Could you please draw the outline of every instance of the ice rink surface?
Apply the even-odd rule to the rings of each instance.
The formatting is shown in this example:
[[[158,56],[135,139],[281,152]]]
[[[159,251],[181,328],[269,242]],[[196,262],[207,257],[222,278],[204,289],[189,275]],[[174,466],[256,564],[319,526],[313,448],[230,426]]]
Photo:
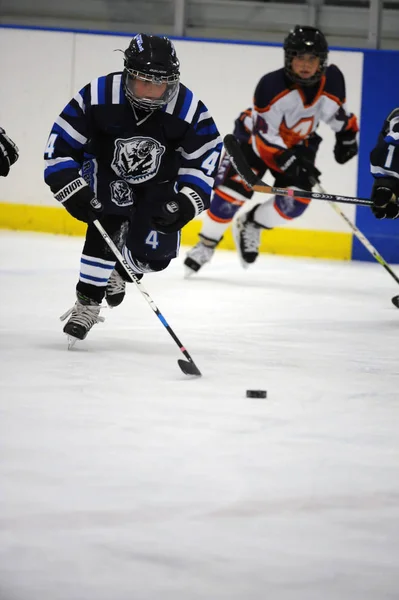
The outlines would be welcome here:
[[[145,276],[145,286],[202,371],[202,379],[187,379],[177,367],[180,351],[132,284],[121,308],[102,311],[107,321],[94,327],[87,340],[68,351],[59,316],[73,304],[82,240],[48,235],[0,232],[1,397],[0,464],[0,600],[395,600],[399,599],[399,312],[389,300],[399,289],[380,265],[305,260],[262,255],[254,268],[244,272],[235,253],[219,251],[209,265],[193,279],[183,280],[182,255],[162,274]],[[246,399],[245,389],[267,389],[268,399]]]

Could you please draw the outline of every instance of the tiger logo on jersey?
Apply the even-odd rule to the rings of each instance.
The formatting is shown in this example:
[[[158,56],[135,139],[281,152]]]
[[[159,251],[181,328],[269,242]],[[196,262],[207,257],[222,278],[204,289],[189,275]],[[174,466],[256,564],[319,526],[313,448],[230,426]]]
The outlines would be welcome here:
[[[128,139],[116,139],[113,159],[111,165],[112,168],[119,177],[132,184],[139,184],[147,181],[153,178],[157,173],[159,169],[161,158],[165,151],[165,147],[156,140],[149,137],[136,136]]]
[[[128,206],[134,204],[134,198],[132,189],[129,186],[127,182],[119,180],[120,181],[113,181],[110,183],[111,197],[112,202],[119,206]]]

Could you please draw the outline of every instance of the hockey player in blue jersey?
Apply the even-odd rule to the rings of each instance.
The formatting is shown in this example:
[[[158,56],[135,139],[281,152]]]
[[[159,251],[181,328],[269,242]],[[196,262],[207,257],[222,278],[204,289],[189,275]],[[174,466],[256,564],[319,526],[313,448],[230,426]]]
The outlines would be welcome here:
[[[181,227],[210,206],[210,196],[223,145],[218,130],[205,105],[180,82],[179,62],[173,45],[169,38],[139,34],[132,39],[124,54],[124,69],[96,79],[86,86],[69,102],[53,125],[45,151],[45,180],[56,198],[73,217],[88,224],[81,260],[76,303],[63,317],[70,317],[63,330],[72,340],[85,338],[92,326],[100,321],[100,306],[104,296],[109,306],[114,307],[121,303],[125,294],[125,273],[92,223],[97,218],[119,248],[137,276],[163,270],[178,253]]]
[[[373,202],[372,210],[377,219],[381,219],[386,218],[391,219],[395,219],[399,217],[399,208],[398,204],[399,194],[399,108],[396,108],[390,113],[385,121],[376,145],[370,154],[371,166],[371,173],[375,179],[372,191],[371,198]]]
[[[6,133],[5,130],[0,127],[0,176],[6,177],[9,174],[10,168],[18,159],[19,155],[19,151],[16,145],[9,137]]]

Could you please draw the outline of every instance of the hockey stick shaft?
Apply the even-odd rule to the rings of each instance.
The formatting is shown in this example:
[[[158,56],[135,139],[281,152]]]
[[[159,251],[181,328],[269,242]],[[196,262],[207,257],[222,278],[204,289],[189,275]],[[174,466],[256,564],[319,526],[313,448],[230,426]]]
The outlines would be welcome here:
[[[274,187],[268,185],[256,176],[248,164],[237,139],[231,134],[227,134],[224,139],[224,144],[226,151],[230,156],[230,160],[239,175],[249,187],[256,191],[261,193],[274,194],[298,198],[304,198],[314,200],[339,202],[339,203],[371,206],[373,202],[369,199],[345,196],[328,194],[320,192],[313,192]]]
[[[378,263],[382,265],[399,285],[399,279],[382,256],[367,238],[347,216],[340,208],[340,207],[333,202],[329,202],[334,211],[342,217],[353,232],[354,234],[368,251],[375,259]],[[318,183],[317,186],[323,194],[324,190]]]
[[[182,360],[178,361],[180,367],[185,374],[200,376],[201,373],[195,364],[191,356],[174,332],[158,308],[148,292],[143,285],[138,277],[103,227],[97,219],[92,221],[93,223],[113,253],[115,257],[120,263],[132,281],[136,286],[144,298],[181,351],[188,361],[189,364]]]
[[[332,207],[346,222],[352,230],[354,234],[375,259],[376,261],[380,263],[396,282],[399,284],[399,279],[382,256],[363,234],[340,209],[335,202],[342,203],[369,206],[373,205],[370,199],[341,196],[326,194],[319,184],[318,185],[320,192],[317,193],[273,187],[269,186],[257,177],[248,164],[237,139],[231,134],[227,134],[224,139],[225,148],[230,157],[231,162],[238,173],[245,183],[255,191],[263,193],[276,194],[288,196],[328,201]]]

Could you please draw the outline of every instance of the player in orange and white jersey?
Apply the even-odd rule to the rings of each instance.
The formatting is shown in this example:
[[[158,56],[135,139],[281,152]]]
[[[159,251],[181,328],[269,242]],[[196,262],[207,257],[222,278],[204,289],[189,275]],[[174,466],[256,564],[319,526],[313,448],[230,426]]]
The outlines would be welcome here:
[[[316,132],[320,122],[327,123],[336,134],[334,154],[337,163],[344,164],[358,153],[357,135],[358,126],[356,117],[346,109],[345,77],[336,65],[327,66],[328,46],[326,38],[319,29],[306,26],[296,26],[288,35],[284,42],[285,67],[262,76],[255,90],[253,106],[242,112],[235,122],[234,134],[238,139],[245,156],[253,171],[262,179],[268,169],[274,177],[276,187],[287,187],[311,191],[321,174],[315,166],[317,150],[322,139]],[[242,181],[225,155],[221,163],[215,183],[211,205],[205,216],[198,244],[188,252],[184,263],[188,275],[199,270],[212,256],[215,249],[239,208],[254,194]],[[233,230],[237,249],[244,268],[255,261],[258,255],[261,230],[280,226],[301,216],[309,204],[310,200],[279,196],[272,196],[235,220]]]

